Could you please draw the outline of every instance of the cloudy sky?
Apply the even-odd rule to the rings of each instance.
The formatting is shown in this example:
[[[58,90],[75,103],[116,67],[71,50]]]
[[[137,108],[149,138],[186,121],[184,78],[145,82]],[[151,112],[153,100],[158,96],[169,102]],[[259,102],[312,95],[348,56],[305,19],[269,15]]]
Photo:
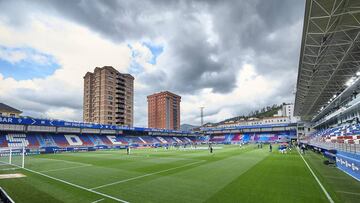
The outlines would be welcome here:
[[[146,96],[154,92],[169,90],[182,96],[181,111],[181,122],[196,125],[200,123],[199,106],[205,106],[205,122],[215,122],[272,104],[294,101],[293,93],[296,82],[301,40],[304,9],[305,4],[304,0],[287,0],[181,1],[156,0],[152,1],[118,1],[52,0],[12,1],[0,0],[0,101],[24,111],[24,115],[72,120],[82,120],[83,75],[98,66],[111,65],[121,72],[134,74],[135,80],[135,126],[147,126],[147,105]]]

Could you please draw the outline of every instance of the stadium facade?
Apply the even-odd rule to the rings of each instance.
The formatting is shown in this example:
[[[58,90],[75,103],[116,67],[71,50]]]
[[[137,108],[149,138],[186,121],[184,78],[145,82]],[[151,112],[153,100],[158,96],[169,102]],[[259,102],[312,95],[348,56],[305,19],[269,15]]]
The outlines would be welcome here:
[[[93,122],[107,124],[112,124],[129,126],[133,126],[134,118],[134,77],[129,74],[125,74],[121,73],[111,66],[106,66],[102,67],[96,67],[93,73],[87,72],[84,77],[84,86],[83,109],[83,120],[86,122]]]

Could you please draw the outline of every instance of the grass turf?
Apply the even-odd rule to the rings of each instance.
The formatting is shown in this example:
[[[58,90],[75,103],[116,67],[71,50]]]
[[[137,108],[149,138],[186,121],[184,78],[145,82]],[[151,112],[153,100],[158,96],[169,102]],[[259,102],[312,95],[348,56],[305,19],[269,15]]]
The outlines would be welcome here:
[[[115,202],[109,196],[130,202],[329,202],[318,184],[315,180],[299,155],[295,150],[287,154],[281,154],[275,151],[269,154],[267,146],[259,150],[252,145],[241,148],[234,146],[225,146],[211,154],[206,150],[179,150],[145,149],[132,150],[131,156],[125,155],[125,151],[102,151],[40,155],[26,157],[26,167],[32,171],[20,169],[12,171],[0,170],[1,174],[19,172],[25,174],[27,178],[0,179],[0,184],[16,202]],[[305,158],[335,202],[356,202],[360,197],[360,183],[337,169],[324,165],[322,156],[314,153],[306,153]],[[47,177],[37,174],[31,171],[39,172],[48,176]],[[55,180],[48,177],[49,176],[59,179]],[[60,182],[60,179],[68,183]]]

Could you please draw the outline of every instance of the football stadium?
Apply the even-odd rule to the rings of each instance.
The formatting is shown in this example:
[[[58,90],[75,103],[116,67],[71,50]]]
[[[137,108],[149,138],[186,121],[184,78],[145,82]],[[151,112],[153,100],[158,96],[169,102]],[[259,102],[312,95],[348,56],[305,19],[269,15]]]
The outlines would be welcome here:
[[[15,115],[18,110],[6,105],[1,107],[11,113],[0,113],[0,202],[27,202],[31,203],[46,202],[191,202],[312,202],[347,202],[351,203],[360,202],[360,20],[360,0],[306,0],[301,41],[295,99],[292,106],[284,104],[275,111],[291,112],[295,119],[285,116],[239,121],[224,122],[220,125],[209,125],[203,124],[197,128],[182,130],[175,128],[179,119],[175,100],[170,111],[175,119],[164,121],[167,126],[175,126],[173,130],[162,127],[135,127],[116,123],[92,122],[80,122]],[[116,105],[121,105],[123,93],[118,93],[119,101]],[[126,75],[120,81],[125,82],[130,76]],[[90,77],[92,73],[87,73],[85,77]],[[117,87],[115,91],[124,91]]]

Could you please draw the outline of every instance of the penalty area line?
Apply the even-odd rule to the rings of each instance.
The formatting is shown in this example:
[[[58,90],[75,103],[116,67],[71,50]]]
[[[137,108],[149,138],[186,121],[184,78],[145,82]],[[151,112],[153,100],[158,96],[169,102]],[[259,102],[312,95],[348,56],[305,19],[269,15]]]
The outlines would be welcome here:
[[[54,180],[70,185],[77,188],[85,190],[89,192],[97,194],[108,198],[111,199],[118,201],[119,202],[128,203],[130,203],[126,201],[103,193],[95,191],[73,183],[68,182],[64,180],[47,175],[27,168],[23,168],[23,169],[36,174],[41,175]]]
[[[99,195],[116,201],[126,203],[130,203],[126,201],[109,195],[99,192],[93,190],[76,184],[70,182],[57,178],[44,174],[40,172],[35,171],[27,168],[23,168],[19,166],[11,164],[9,164],[15,166],[19,168],[30,172],[33,173],[46,177],[50,179],[58,181],[77,188],[93,193]]]
[[[318,178],[313,171],[304,158],[298,150],[298,152],[299,154],[302,159],[309,170],[314,178],[317,182],[321,188],[325,195],[329,201],[330,203],[334,203],[333,199],[331,197],[327,191]]]

